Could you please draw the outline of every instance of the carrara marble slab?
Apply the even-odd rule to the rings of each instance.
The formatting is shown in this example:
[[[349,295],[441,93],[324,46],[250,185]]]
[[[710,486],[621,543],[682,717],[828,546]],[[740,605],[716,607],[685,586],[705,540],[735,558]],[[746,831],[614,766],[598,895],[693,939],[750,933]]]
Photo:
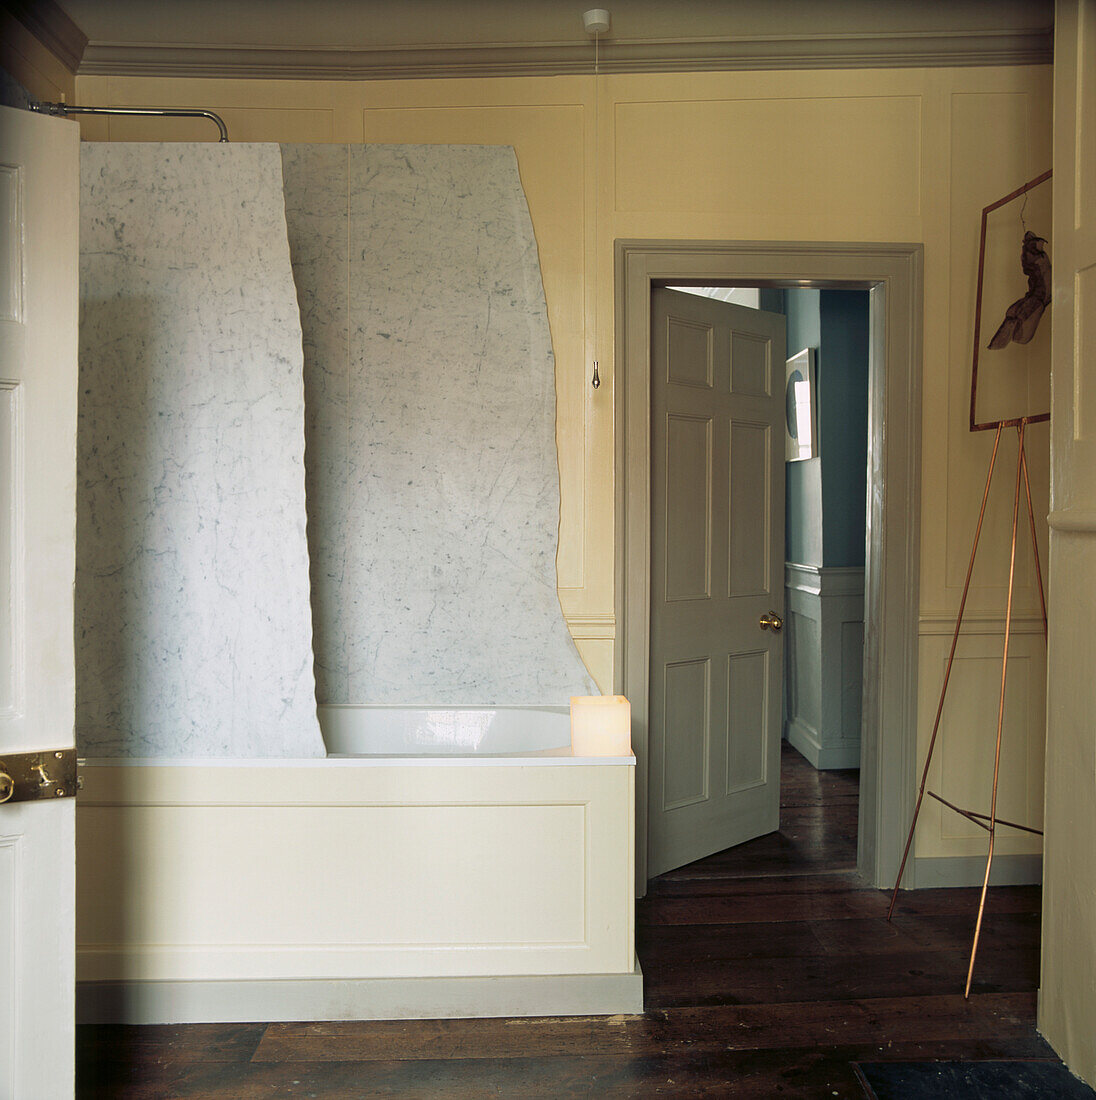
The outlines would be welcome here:
[[[565,704],[571,694],[598,693],[570,638],[558,600],[555,565],[559,517],[554,361],[536,243],[514,152],[510,147],[381,145],[325,146],[283,146],[287,218],[304,333],[306,386],[315,403],[309,412],[307,452],[317,675],[320,703]]]
[[[85,756],[308,757],[325,753],[315,713],[305,516],[304,425],[301,331],[287,242],[280,155],[276,145],[86,143],[82,148],[80,381],[76,603],[77,743]]]

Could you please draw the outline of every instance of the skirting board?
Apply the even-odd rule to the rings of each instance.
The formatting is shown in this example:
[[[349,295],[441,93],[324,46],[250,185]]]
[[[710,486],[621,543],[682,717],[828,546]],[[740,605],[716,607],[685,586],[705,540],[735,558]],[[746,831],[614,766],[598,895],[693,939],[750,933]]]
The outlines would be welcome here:
[[[791,718],[786,723],[785,738],[816,770],[859,769],[861,753],[859,742],[834,745],[823,747],[819,744],[817,732],[798,718]]]
[[[982,856],[956,856],[952,857],[917,857],[912,862],[913,875],[911,881],[904,880],[903,885],[918,889],[981,886],[985,875],[986,858]],[[1038,854],[1005,854],[994,856],[990,886],[1041,884],[1042,880],[1042,856]]]
[[[643,980],[638,958],[631,974],[473,977],[210,981],[104,981],[76,983],[76,1017],[78,1023],[160,1024],[513,1017],[639,1014],[643,1012]]]

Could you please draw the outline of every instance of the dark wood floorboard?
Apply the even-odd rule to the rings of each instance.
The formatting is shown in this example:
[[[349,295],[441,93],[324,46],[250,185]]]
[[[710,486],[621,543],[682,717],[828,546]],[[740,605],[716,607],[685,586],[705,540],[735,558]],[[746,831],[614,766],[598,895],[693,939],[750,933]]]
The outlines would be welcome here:
[[[936,890],[903,894],[893,923],[886,923],[887,894],[864,887],[856,876],[857,773],[815,771],[793,750],[785,748],[782,771],[781,831],[662,875],[637,906],[637,949],[645,974],[646,1014],[620,1017],[198,1025],[152,1027],[88,1026],[77,1029],[78,1096],[90,1100],[187,1098],[362,1097],[482,1098],[487,1097],[709,1097],[864,1100],[853,1066],[856,1061],[958,1059],[1057,1059],[1034,1028],[1038,979],[1040,896],[1037,887],[991,889],[972,997],[961,997],[978,891]]]

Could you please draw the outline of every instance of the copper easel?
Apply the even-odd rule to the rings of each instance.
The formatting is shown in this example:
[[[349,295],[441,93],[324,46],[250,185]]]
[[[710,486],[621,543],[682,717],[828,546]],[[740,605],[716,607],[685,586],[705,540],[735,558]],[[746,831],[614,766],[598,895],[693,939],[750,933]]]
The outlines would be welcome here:
[[[1021,484],[1026,500],[1041,605],[1044,639],[1047,634],[1047,614],[1026,457],[1024,436],[1028,424],[1050,420],[1050,412],[982,423],[977,422],[975,410],[987,224],[988,215],[1051,178],[1049,170],[1004,198],[983,209],[982,216],[975,318],[970,415],[970,431],[996,430],[995,438],[968,566],[916,805],[886,919],[891,920],[925,793],[988,832],[989,844],[985,873],[977,915],[964,996],[969,997],[994,853],[995,831],[998,824],[1042,836],[1042,830],[1000,819],[996,815],[1008,655],[1010,641]],[[1015,427],[1018,435],[1018,453],[1011,532],[1010,561],[990,814],[962,809],[926,788],[964,613],[1002,431],[1007,427]]]

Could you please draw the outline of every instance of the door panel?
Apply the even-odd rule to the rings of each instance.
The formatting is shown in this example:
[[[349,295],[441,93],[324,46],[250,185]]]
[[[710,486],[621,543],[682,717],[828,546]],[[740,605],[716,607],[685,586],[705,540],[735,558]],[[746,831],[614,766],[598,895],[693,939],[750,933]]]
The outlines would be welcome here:
[[[727,565],[727,596],[767,596],[772,588],[771,576],[772,468],[773,434],[769,425],[732,420],[730,426],[729,466],[728,479],[730,494],[727,511],[729,557]]]
[[[713,383],[712,332],[708,325],[696,324],[682,319],[670,317],[667,322],[667,335],[668,354],[666,358],[667,382],[696,386],[710,389]]]
[[[661,288],[652,294],[652,533],[649,872],[652,876],[771,831],[778,826],[781,638],[757,625],[763,613],[783,610],[783,403],[772,372],[784,362],[784,319],[780,316]]]
[[[771,345],[768,339],[751,333],[732,332],[730,339],[730,380],[732,393],[743,396],[772,396],[772,368]]]
[[[663,745],[662,762],[664,776],[662,809],[666,811],[706,800],[708,796],[708,776],[709,714],[707,704],[710,691],[710,660],[702,659],[667,664],[664,671],[664,724],[670,728],[686,728],[701,731],[701,735],[680,745],[670,754]]]
[[[768,685],[769,655],[767,651],[739,653],[728,657],[728,767],[725,790],[727,794],[733,794],[766,783],[768,759],[765,739],[757,733],[765,728],[768,710]]]
[[[711,419],[670,415],[667,419],[665,449],[667,527],[675,532],[675,538],[666,547],[665,593],[667,601],[705,599],[710,595],[711,560],[712,446],[712,424]]]
[[[43,768],[41,786],[49,796],[57,794],[54,752],[73,747],[74,690],[72,589],[74,574],[79,132],[75,123],[0,107],[0,409],[0,607],[0,763],[16,753],[32,753]],[[74,799],[63,797],[0,803],[0,1098],[47,1097],[63,1100],[73,1095],[74,907]]]

